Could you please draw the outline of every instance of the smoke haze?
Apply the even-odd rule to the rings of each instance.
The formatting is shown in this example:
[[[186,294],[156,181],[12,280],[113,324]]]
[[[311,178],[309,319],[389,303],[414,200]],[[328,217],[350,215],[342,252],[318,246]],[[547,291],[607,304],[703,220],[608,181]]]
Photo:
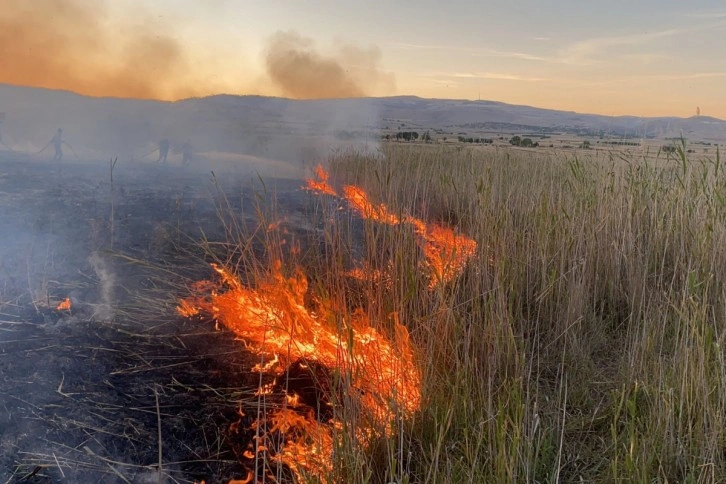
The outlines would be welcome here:
[[[103,2],[78,0],[33,0],[29,1],[4,1],[0,10],[0,83],[70,90],[87,95],[140,98],[172,99],[198,95],[195,80],[190,77],[189,63],[179,42],[166,34],[154,19],[150,19],[142,12],[134,13],[144,26],[117,26],[108,22]]]
[[[380,69],[381,51],[375,47],[365,49],[345,44],[333,55],[324,55],[316,50],[311,39],[302,36],[292,31],[285,32],[279,31],[269,39],[265,60],[267,75],[281,90],[283,96],[298,99],[361,97],[370,95],[372,91],[382,91],[389,93],[394,89],[394,77]]]
[[[357,97],[392,94],[394,90],[394,76],[380,69],[381,51],[376,46],[365,48],[350,45],[339,46],[333,53],[321,53],[310,39],[292,31],[279,31],[268,40],[264,54],[263,80],[248,72],[232,82],[224,71],[244,61],[239,53],[237,59],[204,59],[204,67],[189,56],[184,44],[168,32],[167,23],[138,8],[128,15],[134,18],[133,25],[113,20],[106,7],[110,4],[103,0],[31,0],[25,1],[3,1],[0,10],[0,83],[66,90],[92,96],[171,100],[227,92],[272,94],[301,99]]]

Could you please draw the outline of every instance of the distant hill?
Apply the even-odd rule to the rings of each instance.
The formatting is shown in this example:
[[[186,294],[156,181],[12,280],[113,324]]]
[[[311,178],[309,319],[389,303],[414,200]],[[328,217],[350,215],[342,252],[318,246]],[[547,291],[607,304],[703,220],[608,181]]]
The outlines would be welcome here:
[[[63,127],[69,142],[85,149],[134,156],[150,147],[161,138],[170,138],[173,149],[188,140],[199,150],[293,158],[301,156],[301,139],[320,136],[339,137],[346,133],[376,139],[383,130],[437,129],[442,131],[543,132],[575,133],[593,136],[601,133],[621,137],[678,137],[703,140],[726,140],[726,121],[704,116],[686,118],[668,117],[605,116],[513,105],[491,101],[426,99],[410,96],[315,100],[292,100],[273,97],[221,95],[170,102],[108,98],[93,98],[68,92],[0,84],[0,112],[6,112],[6,118],[0,125],[0,132],[16,146],[30,150],[44,146],[58,127]]]

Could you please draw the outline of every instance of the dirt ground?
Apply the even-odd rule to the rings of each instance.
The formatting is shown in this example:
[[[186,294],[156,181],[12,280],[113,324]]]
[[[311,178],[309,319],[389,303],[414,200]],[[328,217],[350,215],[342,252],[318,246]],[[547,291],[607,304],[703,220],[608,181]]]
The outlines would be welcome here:
[[[210,270],[198,240],[224,241],[228,235],[221,220],[231,215],[255,227],[255,208],[274,195],[278,209],[302,231],[315,229],[306,225],[306,196],[299,189],[302,180],[258,179],[252,170],[239,170],[214,176],[207,169],[118,162],[112,169],[110,162],[53,162],[0,151],[0,483],[115,482],[221,482],[246,475],[237,457],[241,438],[230,434],[230,423],[239,420],[238,408],[257,388],[259,376],[249,373],[250,358],[231,335],[208,322],[178,318],[174,306],[191,281],[210,277]],[[57,304],[67,297],[73,302],[71,310],[56,310]]]

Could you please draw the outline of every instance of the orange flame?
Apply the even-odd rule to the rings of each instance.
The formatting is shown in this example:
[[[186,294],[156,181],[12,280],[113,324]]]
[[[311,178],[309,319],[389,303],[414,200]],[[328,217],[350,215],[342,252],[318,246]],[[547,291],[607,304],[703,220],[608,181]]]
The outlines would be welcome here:
[[[450,282],[460,274],[471,257],[476,253],[477,245],[475,241],[464,235],[455,233],[452,229],[437,225],[431,225],[422,236],[426,242],[423,246],[424,255],[433,276],[428,287],[432,288],[438,284]]]
[[[420,400],[418,371],[413,364],[413,357],[406,328],[396,322],[396,339],[392,342],[370,325],[366,316],[361,310],[351,315],[351,320],[342,322],[343,327],[337,327],[333,322],[336,316],[332,310],[321,305],[314,311],[307,310],[303,302],[308,289],[307,279],[299,268],[291,278],[285,278],[281,272],[281,264],[278,260],[266,280],[256,289],[245,288],[228,270],[213,264],[214,268],[229,288],[226,292],[197,296],[181,301],[177,311],[184,316],[194,315],[190,308],[208,313],[246,341],[254,352],[277,358],[286,364],[299,359],[317,361],[330,368],[344,369],[352,373],[353,386],[376,401],[376,414],[385,416],[384,408],[393,401],[408,412],[413,412],[418,408]]]
[[[396,225],[400,223],[400,219],[395,215],[390,213],[384,204],[380,204],[376,205],[369,200],[367,195],[363,189],[356,186],[348,185],[343,187],[344,197],[352,207],[364,217],[376,221],[392,225]]]
[[[308,189],[319,192],[321,194],[326,194],[330,195],[337,196],[337,194],[333,188],[328,184],[329,175],[323,168],[321,165],[318,165],[315,170],[318,181],[311,179],[306,180]]]
[[[430,282],[428,287],[432,289],[438,285],[450,282],[458,276],[467,264],[468,260],[476,254],[477,242],[463,234],[458,234],[451,228],[436,224],[429,224],[418,218],[408,215],[401,218],[390,212],[385,204],[376,204],[370,201],[369,197],[362,188],[352,185],[343,186],[343,197],[350,205],[356,211],[364,218],[391,225],[397,225],[403,223],[411,225],[418,236],[429,271]],[[307,180],[307,188],[314,191],[338,196],[327,181],[329,176],[319,164],[316,169],[316,174],[321,181]],[[351,276],[360,278],[368,274],[375,277],[379,276],[361,269],[351,271]]]
[[[243,457],[251,459],[275,449],[273,459],[284,464],[302,481],[308,473],[323,481],[331,473],[336,431],[344,428],[335,411],[341,400],[353,402],[364,423],[353,431],[356,439],[365,444],[377,436],[389,436],[396,418],[412,416],[421,406],[420,374],[415,364],[408,332],[393,313],[393,336],[389,338],[375,328],[361,309],[350,313],[336,311],[323,301],[317,301],[312,308],[307,305],[308,280],[299,267],[289,278],[283,275],[281,261],[276,261],[267,275],[255,288],[245,287],[236,276],[225,268],[212,264],[221,282],[200,281],[192,286],[192,296],[180,301],[178,311],[182,316],[192,317],[201,313],[207,314],[243,339],[247,348],[262,357],[252,371],[286,376],[283,368],[293,364],[308,369],[315,364],[321,365],[346,382],[345,396],[327,395],[329,402],[317,402],[334,410],[319,416],[299,394],[285,390],[284,401],[251,427],[256,433],[252,448],[244,452]],[[373,203],[362,188],[348,184],[342,190],[347,204],[364,218],[390,225],[408,224],[412,227],[422,251],[429,274],[430,288],[453,280],[476,252],[477,242],[449,228],[427,222],[409,215],[398,216],[390,212],[386,205]],[[339,196],[329,183],[329,174],[319,165],[316,169],[317,180],[307,179],[307,189],[325,195]],[[385,272],[368,267],[364,264],[362,268],[350,270],[349,277],[364,279],[372,276],[381,283],[390,283]],[[258,397],[272,394],[280,389],[276,382],[260,384],[257,392]],[[245,482],[254,477],[249,473]],[[275,224],[267,229],[278,229]]]
[[[56,307],[56,310],[61,311],[70,311],[71,309],[72,304],[70,298],[65,298],[64,300],[59,303]]]
[[[419,408],[421,401],[419,372],[414,363],[413,353],[406,328],[394,320],[395,333],[393,339],[387,338],[372,326],[363,311],[354,312],[348,320],[340,321],[340,315],[320,302],[314,310],[306,308],[305,302],[308,286],[307,278],[298,267],[292,277],[284,277],[279,260],[264,280],[255,289],[244,287],[232,273],[216,264],[212,265],[226,289],[197,293],[179,303],[178,312],[187,318],[203,311],[245,340],[248,349],[271,360],[255,366],[255,371],[270,372],[277,363],[288,365],[295,360],[315,361],[343,376],[350,384],[352,398],[356,399],[372,425],[386,433],[397,416],[409,416]],[[273,424],[268,432],[290,433],[276,457],[300,477],[302,468],[322,477],[331,469],[333,442],[332,422],[317,422],[314,418],[304,417],[294,410],[299,405],[298,396],[292,395],[287,398],[287,407],[275,411],[266,421]],[[273,391],[273,384],[259,386],[258,395],[267,395]],[[197,284],[196,288],[209,289],[210,284]],[[264,447],[258,443],[257,451]]]

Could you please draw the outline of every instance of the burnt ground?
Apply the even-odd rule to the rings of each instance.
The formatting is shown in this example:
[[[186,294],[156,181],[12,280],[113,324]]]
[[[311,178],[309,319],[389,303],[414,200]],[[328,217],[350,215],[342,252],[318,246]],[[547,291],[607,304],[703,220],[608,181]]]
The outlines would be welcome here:
[[[0,483],[115,482],[221,482],[247,474],[237,458],[241,438],[231,434],[230,423],[239,420],[238,411],[256,390],[259,376],[250,373],[251,359],[232,336],[208,321],[193,321],[178,317],[174,306],[192,281],[210,277],[209,256],[197,242],[203,238],[214,241],[229,240],[219,213],[255,228],[255,209],[274,193],[278,210],[299,223],[297,229],[305,232],[307,203],[298,180],[266,179],[263,184],[249,169],[219,174],[215,181],[209,170],[119,162],[114,168],[112,186],[110,161],[54,163],[0,151]],[[67,296],[73,301],[71,311],[54,309]]]

